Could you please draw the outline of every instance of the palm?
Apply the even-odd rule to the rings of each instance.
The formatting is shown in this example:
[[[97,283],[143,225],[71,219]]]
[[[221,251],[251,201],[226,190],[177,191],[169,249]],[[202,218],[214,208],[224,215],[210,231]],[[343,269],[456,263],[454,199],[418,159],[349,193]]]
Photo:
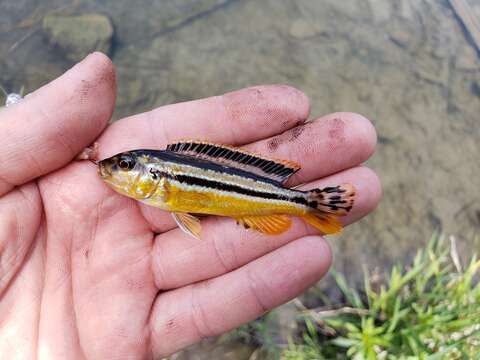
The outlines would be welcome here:
[[[63,239],[64,245],[60,248],[52,248],[52,261],[56,264],[63,262],[70,273],[62,287],[52,294],[53,302],[71,297],[72,301],[68,322],[71,326],[72,339],[78,337],[81,349],[88,358],[110,358],[114,354],[120,355],[129,353],[131,357],[145,358],[145,354],[148,349],[148,327],[150,310],[158,290],[155,286],[151,269],[150,255],[152,250],[154,234],[140,212],[137,204],[126,198],[111,192],[98,179],[94,166],[89,163],[79,163],[68,166],[63,170],[40,181],[40,187],[45,197],[45,207],[47,214],[47,227],[53,233],[49,239]],[[57,327],[64,326],[66,319],[62,318]],[[54,270],[59,278],[67,275]],[[57,313],[56,308],[52,306],[50,311]],[[105,336],[102,342],[97,341]]]
[[[18,191],[39,192],[42,200],[36,205],[44,208],[44,215],[34,236],[29,242],[35,244],[18,269],[19,275],[13,278],[1,303],[13,305],[21,311],[22,319],[13,313],[7,314],[6,328],[22,325],[22,333],[30,333],[34,328],[38,310],[40,314],[37,352],[47,358],[64,358],[66,353],[83,353],[89,358],[108,358],[115,354],[137,354],[133,357],[144,358],[148,347],[148,325],[150,310],[157,292],[153,279],[150,262],[150,254],[153,242],[153,233],[139,211],[138,206],[127,199],[108,191],[96,177],[91,163],[75,163],[38,181],[38,187],[29,185]],[[27,222],[35,215],[32,203],[16,204]],[[33,296],[29,291],[43,282],[43,290]],[[20,227],[27,228],[30,224],[20,219]],[[42,295],[41,307],[33,306]],[[15,348],[15,352],[27,350]]]
[[[0,352],[43,358],[85,357],[90,358],[142,358],[169,354],[203,337],[218,334],[258,316],[264,311],[290,299],[318,280],[328,268],[330,257],[329,249],[319,236],[308,236],[311,230],[296,221],[292,230],[277,237],[266,237],[236,226],[230,219],[209,218],[203,222],[202,241],[191,238],[176,229],[168,214],[119,195],[105,186],[97,175],[95,166],[88,162],[49,165],[57,169],[30,183],[20,175],[12,180],[0,173],[0,220],[0,247],[2,258],[0,270]],[[371,211],[379,199],[379,186],[373,173],[358,165],[373,152],[375,136],[368,121],[351,114],[339,114],[311,124],[305,133],[302,125],[274,139],[270,138],[304,121],[308,115],[306,99],[291,88],[265,87],[231,94],[223,98],[215,98],[167,107],[120,121],[109,127],[99,140],[102,158],[127,149],[152,147],[161,148],[170,140],[188,137],[202,138],[225,143],[240,143],[265,154],[302,162],[303,169],[291,184],[308,183],[307,187],[347,181],[355,184],[360,195],[352,214],[345,220],[348,224]],[[74,153],[93,140],[105,123],[113,105],[112,84],[99,84],[91,95],[95,115],[100,125],[86,129],[68,147]],[[105,73],[112,69],[98,54],[89,67],[103,67],[95,75],[105,81]],[[318,156],[333,149],[339,156],[327,155],[321,169],[316,165]],[[102,94],[106,105],[98,105],[98,94]],[[22,186],[12,189],[9,183],[22,183]],[[32,95],[31,105],[42,95]],[[315,179],[337,173],[321,180]],[[93,117],[83,111],[82,116]]]

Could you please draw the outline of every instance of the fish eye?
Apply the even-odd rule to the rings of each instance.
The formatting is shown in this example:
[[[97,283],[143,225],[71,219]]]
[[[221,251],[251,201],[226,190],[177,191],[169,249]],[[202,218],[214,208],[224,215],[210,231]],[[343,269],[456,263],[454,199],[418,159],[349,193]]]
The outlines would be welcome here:
[[[131,170],[134,168],[135,164],[135,162],[133,158],[129,156],[125,155],[122,155],[118,161],[118,166],[123,170]]]

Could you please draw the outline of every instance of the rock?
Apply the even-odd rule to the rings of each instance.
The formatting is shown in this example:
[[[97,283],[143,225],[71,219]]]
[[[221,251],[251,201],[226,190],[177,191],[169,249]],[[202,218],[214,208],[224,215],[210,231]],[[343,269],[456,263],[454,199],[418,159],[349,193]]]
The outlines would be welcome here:
[[[78,16],[71,16],[49,15],[44,18],[42,26],[49,39],[50,43],[57,46],[65,52],[65,56],[70,60],[76,62],[81,60],[90,53],[94,51],[100,51],[108,54],[110,50],[113,33],[113,27],[109,18],[103,15],[97,14],[85,14]]]

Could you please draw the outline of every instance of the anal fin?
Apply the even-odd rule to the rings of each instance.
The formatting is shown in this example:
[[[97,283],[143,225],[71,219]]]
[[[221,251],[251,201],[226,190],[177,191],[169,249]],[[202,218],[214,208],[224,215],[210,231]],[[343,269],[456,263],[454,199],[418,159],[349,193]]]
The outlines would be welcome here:
[[[172,216],[179,227],[182,230],[186,233],[198,239],[200,239],[201,226],[200,221],[197,217],[187,213],[177,213],[173,212]]]
[[[251,228],[262,233],[270,235],[277,235],[282,233],[288,230],[292,223],[291,219],[286,215],[268,215],[264,216],[251,216],[237,217],[236,220],[248,228]]]

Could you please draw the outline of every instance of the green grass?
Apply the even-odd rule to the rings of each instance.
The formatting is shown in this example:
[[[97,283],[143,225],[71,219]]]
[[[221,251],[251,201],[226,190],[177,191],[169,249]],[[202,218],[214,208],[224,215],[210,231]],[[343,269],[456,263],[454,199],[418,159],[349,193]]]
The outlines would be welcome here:
[[[426,248],[418,251],[412,264],[405,268],[398,266],[393,267],[387,281],[379,282],[366,273],[362,293],[348,286],[344,277],[336,272],[332,273],[346,300],[346,304],[339,308],[304,309],[299,320],[304,329],[299,339],[291,340],[287,348],[281,352],[280,358],[287,360],[320,359],[387,359],[391,360],[404,359],[480,359],[480,284],[474,280],[480,269],[480,262],[475,255],[464,269],[461,265],[454,246],[450,248],[442,236],[434,236]]]

